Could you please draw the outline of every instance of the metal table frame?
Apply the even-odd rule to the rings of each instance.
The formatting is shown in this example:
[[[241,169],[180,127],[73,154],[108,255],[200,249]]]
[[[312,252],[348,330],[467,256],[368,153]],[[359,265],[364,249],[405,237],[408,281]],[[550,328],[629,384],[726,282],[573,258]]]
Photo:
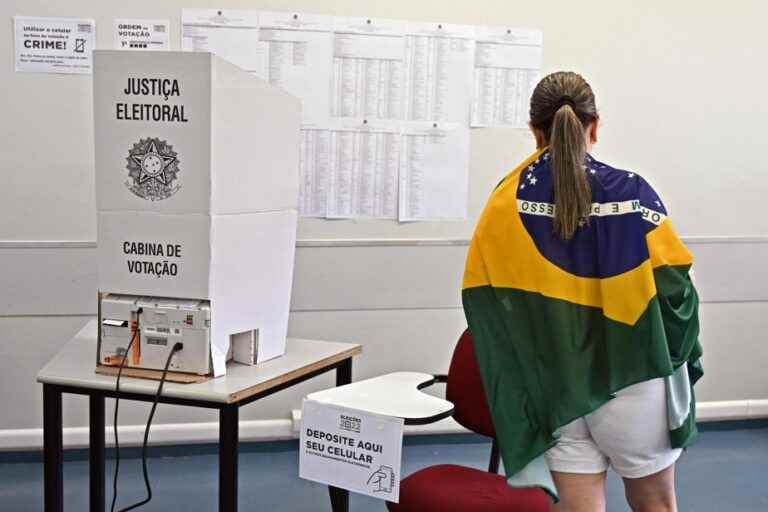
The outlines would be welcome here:
[[[43,384],[44,490],[44,511],[49,512],[63,512],[63,444],[62,397],[64,393],[87,395],[89,399],[89,457],[90,479],[90,512],[105,512],[105,398],[152,402],[155,396],[140,393],[122,392],[53,384]],[[160,403],[219,410],[219,512],[235,512],[238,507],[238,477],[239,411],[240,407],[332,370],[336,370],[336,386],[350,384],[352,379],[352,355],[346,358],[233,403],[224,403],[201,400],[160,397]],[[329,486],[330,501],[333,512],[347,512],[349,508],[349,491]]]

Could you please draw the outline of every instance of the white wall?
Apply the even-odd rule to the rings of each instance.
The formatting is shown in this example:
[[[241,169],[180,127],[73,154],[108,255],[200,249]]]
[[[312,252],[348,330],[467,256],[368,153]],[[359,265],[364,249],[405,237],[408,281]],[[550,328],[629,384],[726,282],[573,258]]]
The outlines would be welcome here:
[[[327,244],[303,243],[298,249],[290,331],[292,336],[363,343],[364,353],[355,363],[354,376],[359,379],[395,369],[445,372],[456,337],[465,326],[458,289],[466,246],[463,242],[422,245],[401,241],[386,243]],[[13,413],[0,416],[0,448],[36,446],[39,441],[42,410],[40,387],[33,378],[46,360],[90,318],[95,308],[95,245],[37,247],[37,244],[4,242],[0,249],[0,289],[7,290],[0,303],[0,362],[0,407]],[[768,238],[710,239],[688,239],[697,259],[697,277],[703,302],[702,315],[706,377],[698,387],[698,396],[717,417],[746,417],[750,402],[765,409],[760,413],[768,416],[768,374],[763,370],[768,354],[765,332],[768,315],[768,289],[764,286],[768,273],[762,263],[768,259]],[[313,390],[330,386],[334,382],[329,374],[247,407],[241,412],[246,438],[282,437],[290,435],[290,410],[299,407],[301,397]],[[158,413],[159,432],[157,440],[215,440],[215,424],[196,425],[183,432],[178,423],[216,421],[212,413],[164,405]],[[88,424],[85,398],[68,398],[65,407],[65,426],[76,427]],[[121,425],[139,425],[145,421],[146,407],[128,403],[122,410]],[[72,443],[84,442],[85,437],[74,435]],[[138,429],[131,432],[138,439]]]
[[[767,188],[763,152],[754,150],[762,143],[763,120],[768,116],[768,101],[764,101],[764,85],[768,77],[768,68],[763,64],[768,48],[764,27],[768,5],[758,0],[719,2],[649,0],[642,2],[608,0],[529,2],[502,0],[378,0],[222,0],[218,3],[198,0],[133,1],[101,0],[5,0],[0,3],[0,81],[3,93],[0,99],[0,167],[5,171],[0,214],[0,239],[59,239],[92,240],[95,236],[93,185],[93,147],[90,76],[74,76],[13,73],[12,14],[93,17],[97,22],[97,44],[103,48],[111,47],[113,17],[164,17],[172,20],[171,41],[178,48],[181,7],[219,7],[308,11],[327,14],[377,16],[430,21],[534,27],[544,29],[544,70],[573,69],[582,72],[595,88],[604,126],[595,155],[617,165],[630,168],[652,179],[669,205],[678,227],[686,235],[767,235],[768,218],[759,207]],[[474,130],[472,137],[470,196],[470,218],[467,222],[396,224],[389,222],[365,222],[309,220],[302,223],[299,238],[468,237],[482,203],[499,177],[532,149],[528,135],[521,130]],[[739,202],[730,208],[721,203],[725,199]]]
[[[768,400],[766,329],[768,325],[768,219],[760,206],[768,187],[761,132],[768,110],[762,94],[768,71],[763,62],[768,46],[762,26],[768,3],[740,0],[728,3],[681,1],[510,2],[506,0],[409,1],[293,0],[204,2],[179,0],[156,2],[6,0],[0,4],[0,91],[0,382],[0,448],[32,446],[38,442],[42,414],[39,387],[33,380],[41,365],[95,312],[93,150],[90,77],[13,73],[12,14],[95,17],[99,47],[110,46],[113,17],[166,17],[172,20],[172,42],[178,45],[180,7],[230,7],[352,14],[463,23],[538,27],[545,31],[545,70],[579,69],[596,89],[604,126],[595,155],[615,164],[637,170],[655,182],[697,258],[697,277],[702,291],[706,375],[698,397],[725,414],[741,415],[750,400]],[[304,220],[300,227],[300,239],[348,239],[342,244],[306,243],[299,248],[290,331],[294,336],[362,342],[365,354],[356,362],[355,376],[363,377],[394,369],[445,370],[456,335],[465,325],[459,305],[459,288],[466,239],[491,187],[531,148],[526,132],[513,130],[476,130],[472,133],[470,220],[457,223],[398,223]],[[329,375],[243,409],[246,430],[253,438],[290,433],[289,414],[304,393],[333,383]],[[167,406],[158,412],[156,432],[167,440],[204,438],[214,432],[209,422],[183,430],[180,423],[214,421],[212,413]],[[75,427],[88,424],[84,399],[71,398],[65,406],[65,425]],[[124,407],[122,424],[144,423],[144,406]],[[451,239],[459,243],[415,244],[404,239]],[[360,239],[397,239],[369,246]]]

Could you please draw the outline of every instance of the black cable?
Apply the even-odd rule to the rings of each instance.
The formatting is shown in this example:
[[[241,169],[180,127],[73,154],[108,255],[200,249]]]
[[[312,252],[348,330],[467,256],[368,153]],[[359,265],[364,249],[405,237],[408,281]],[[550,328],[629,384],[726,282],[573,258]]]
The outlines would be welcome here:
[[[118,428],[119,389],[120,382],[122,371],[129,356],[131,347],[140,334],[139,316],[143,312],[143,308],[139,308],[136,313],[136,328],[126,349],[126,351],[120,364],[117,376],[115,389],[116,393],[113,421],[113,429],[116,453],[115,468],[113,478],[113,494],[111,506],[111,512],[114,512],[117,498],[117,484],[119,469],[120,455],[119,451]]]
[[[126,512],[144,505],[151,501],[152,497],[152,491],[148,476],[147,465],[147,456],[148,438],[151,425],[156,409],[166,378],[170,363],[174,354],[183,349],[183,344],[177,341],[172,348],[166,361],[156,395],[152,406],[150,412],[146,426],[143,440],[142,453],[142,460],[143,476],[147,493],[147,497],[141,501],[119,510],[118,512]]]

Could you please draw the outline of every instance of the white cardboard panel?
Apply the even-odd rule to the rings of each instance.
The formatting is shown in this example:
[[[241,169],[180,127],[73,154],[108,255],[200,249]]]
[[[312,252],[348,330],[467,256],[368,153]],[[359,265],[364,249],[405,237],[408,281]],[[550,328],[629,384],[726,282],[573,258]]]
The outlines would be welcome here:
[[[254,329],[258,329],[258,346],[257,363],[284,354],[293,274],[297,214],[295,210],[287,211],[213,216],[211,241],[213,252],[211,265],[212,345],[225,354],[228,348],[230,335]]]
[[[97,207],[99,211],[129,210],[171,213],[207,213],[210,209],[211,183],[210,163],[211,159],[211,55],[203,53],[147,52],[96,50],[94,54],[94,104],[96,191]],[[165,164],[155,156],[153,164],[176,166],[178,173],[166,186],[175,193],[163,199],[145,199],[130,190],[135,183],[126,166],[141,154],[146,154],[149,148],[138,150],[135,145],[153,138],[157,152],[166,153],[165,144],[176,154],[174,161],[166,160]],[[134,117],[133,108],[141,109],[175,109],[184,116],[175,121],[127,120],[127,116]],[[159,184],[149,174],[141,177],[148,178],[144,186]],[[141,94],[134,94],[128,83],[137,83]],[[167,99],[162,90],[172,94]]]
[[[99,289],[104,292],[212,300],[211,347],[215,375],[223,374],[231,335],[253,330],[258,330],[258,362],[282,355],[284,351],[292,282],[297,214],[295,210],[215,216],[191,214],[176,215],[147,212],[102,212],[98,214],[99,236]]]
[[[213,59],[212,124],[211,129],[213,190],[212,195],[212,211],[216,213],[249,212],[296,209],[298,204],[299,184],[299,157],[301,118],[301,102],[281,89],[245,73],[222,59]]]
[[[208,53],[188,52],[138,52],[105,50],[95,52],[94,99],[97,206],[99,211],[149,211],[167,213],[236,213],[269,211],[295,208],[298,200],[298,168],[301,109],[299,100],[277,88]],[[176,117],[165,116],[164,111],[176,113]],[[152,117],[159,111],[161,120]]]
[[[99,289],[104,292],[179,298],[210,299],[211,240],[211,216],[194,214],[176,215],[144,212],[100,212],[98,216],[98,249]],[[163,251],[158,255],[146,255],[149,247],[154,251]]]

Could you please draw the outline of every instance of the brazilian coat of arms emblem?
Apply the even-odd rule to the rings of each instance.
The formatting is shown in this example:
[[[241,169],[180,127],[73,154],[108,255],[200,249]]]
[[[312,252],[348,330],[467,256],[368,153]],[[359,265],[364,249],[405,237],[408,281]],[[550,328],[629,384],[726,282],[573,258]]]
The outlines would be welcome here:
[[[134,144],[126,159],[129,178],[125,183],[126,187],[137,196],[145,200],[158,201],[168,198],[177,192],[182,186],[178,183],[174,183],[177,179],[180,171],[178,155],[168,143],[157,138],[147,137]]]

